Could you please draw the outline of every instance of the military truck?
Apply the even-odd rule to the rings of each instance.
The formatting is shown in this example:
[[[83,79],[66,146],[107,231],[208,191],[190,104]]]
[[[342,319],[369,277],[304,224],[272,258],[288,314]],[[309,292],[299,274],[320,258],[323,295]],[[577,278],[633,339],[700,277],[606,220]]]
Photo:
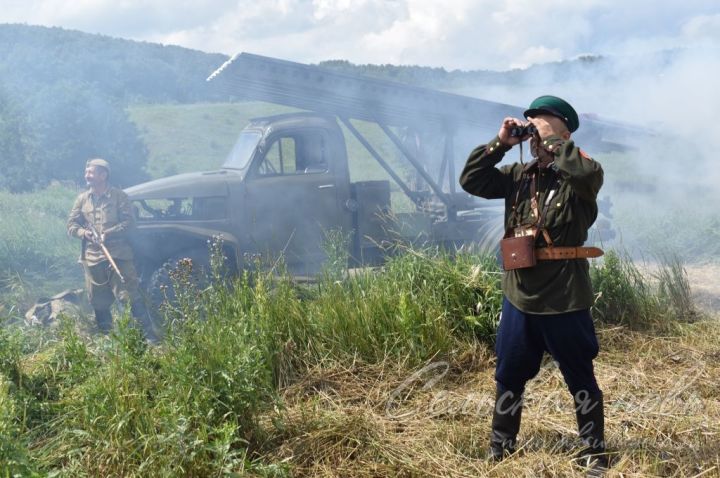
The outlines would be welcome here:
[[[295,107],[299,112],[254,119],[242,131],[220,170],[183,174],[141,184],[127,189],[135,210],[137,225],[134,243],[142,281],[148,289],[167,283],[167,272],[180,258],[189,257],[198,265],[208,264],[208,240],[221,235],[230,271],[242,271],[253,257],[282,258],[291,274],[308,277],[319,272],[326,258],[325,245],[329,231],[343,231],[350,265],[379,264],[397,241],[458,247],[470,243],[493,249],[502,233],[503,204],[472,197],[457,189],[457,173],[473,145],[493,137],[503,116],[521,116],[521,108],[355,75],[343,74],[313,66],[243,54],[232,58],[209,78],[211,85],[227,90],[230,99],[252,99]],[[354,137],[387,174],[386,180],[351,181],[346,134]],[[404,165],[401,172],[387,159],[357,125],[361,121],[373,123],[395,147]],[[585,138],[597,151],[622,147],[611,139],[615,126],[595,121],[587,130],[596,136]],[[393,211],[391,193],[405,194],[413,208],[403,211]]]
[[[345,231],[351,265],[379,264],[391,244],[397,241],[436,243],[451,246],[482,238],[483,225],[491,227],[485,237],[496,239],[501,225],[499,208],[485,208],[448,220],[447,209],[427,191],[407,191],[417,203],[417,212],[395,213],[391,207],[390,180],[350,181],[346,143],[342,130],[334,118],[314,113],[301,112],[255,119],[241,132],[235,146],[220,170],[183,174],[146,183],[127,189],[135,210],[137,225],[134,243],[143,274],[147,279],[166,263],[189,257],[202,264],[207,263],[208,239],[221,235],[232,269],[241,270],[248,259],[259,255],[267,258],[282,257],[289,271],[296,275],[311,276],[319,271],[326,257],[324,246],[329,231]],[[459,209],[459,199],[452,204]]]

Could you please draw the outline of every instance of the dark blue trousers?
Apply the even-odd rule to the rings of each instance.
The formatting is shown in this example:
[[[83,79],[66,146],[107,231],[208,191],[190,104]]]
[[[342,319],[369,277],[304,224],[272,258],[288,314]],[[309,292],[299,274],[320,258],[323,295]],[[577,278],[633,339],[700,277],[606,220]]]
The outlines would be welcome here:
[[[526,382],[539,373],[543,354],[547,351],[559,365],[560,370],[572,395],[576,396],[579,391],[584,390],[593,395],[600,392],[593,370],[593,359],[598,355],[599,347],[589,309],[552,315],[542,315],[523,313],[504,297],[501,318],[497,334],[496,345],[497,362],[495,378],[500,392],[511,391],[522,395]]]

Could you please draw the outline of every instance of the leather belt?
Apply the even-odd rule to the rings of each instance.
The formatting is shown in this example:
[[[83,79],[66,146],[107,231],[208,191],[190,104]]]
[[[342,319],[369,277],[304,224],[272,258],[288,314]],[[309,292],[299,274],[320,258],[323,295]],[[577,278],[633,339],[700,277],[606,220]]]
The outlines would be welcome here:
[[[537,260],[561,260],[572,259],[593,258],[602,256],[605,252],[601,249],[596,247],[561,247],[552,247],[536,248],[535,252]]]

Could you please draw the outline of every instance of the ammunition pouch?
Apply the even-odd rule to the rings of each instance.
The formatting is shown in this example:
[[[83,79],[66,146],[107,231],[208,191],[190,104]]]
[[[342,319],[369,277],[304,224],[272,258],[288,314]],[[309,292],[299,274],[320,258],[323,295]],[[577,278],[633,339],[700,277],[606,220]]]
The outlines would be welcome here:
[[[503,270],[512,270],[532,267],[536,265],[537,261],[535,253],[535,235],[526,235],[515,237],[505,237],[500,242],[501,251],[503,266]]]

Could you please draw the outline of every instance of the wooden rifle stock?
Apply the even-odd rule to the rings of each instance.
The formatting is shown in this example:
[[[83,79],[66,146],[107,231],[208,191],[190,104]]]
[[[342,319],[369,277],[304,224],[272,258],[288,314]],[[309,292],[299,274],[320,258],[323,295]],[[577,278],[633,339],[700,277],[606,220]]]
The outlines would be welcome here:
[[[122,283],[125,283],[125,280],[117,265],[105,245],[96,229],[92,224],[88,224],[93,236],[94,241],[100,246],[103,253],[108,260],[111,266],[120,279]]]

